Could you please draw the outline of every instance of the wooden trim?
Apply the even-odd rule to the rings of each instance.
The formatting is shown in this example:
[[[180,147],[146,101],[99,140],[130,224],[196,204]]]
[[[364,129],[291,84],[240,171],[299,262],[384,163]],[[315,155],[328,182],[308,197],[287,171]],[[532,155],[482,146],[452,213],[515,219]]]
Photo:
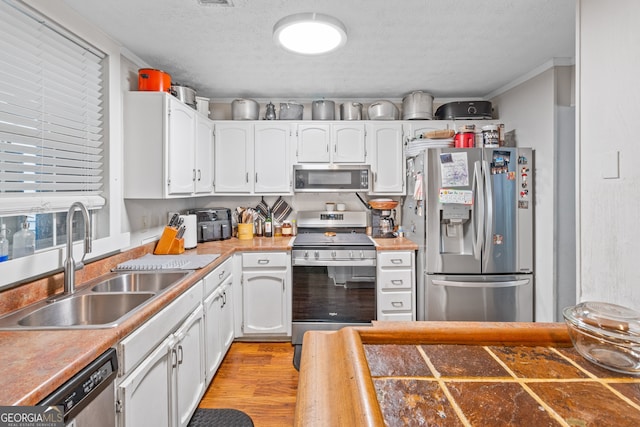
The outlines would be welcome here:
[[[360,426],[373,427],[384,426],[384,420],[370,375],[363,344],[446,344],[560,346],[570,346],[571,342],[566,326],[561,323],[472,322],[374,322],[374,327],[348,327],[335,332],[319,331],[309,331],[304,336],[294,425],[298,427],[319,426]]]
[[[423,321],[421,322],[374,322],[374,328],[358,328],[357,331],[363,343],[368,344],[429,344],[437,343],[441,344],[508,345],[543,345],[568,346],[572,345],[566,325],[562,323],[495,322],[465,322],[443,321]]]

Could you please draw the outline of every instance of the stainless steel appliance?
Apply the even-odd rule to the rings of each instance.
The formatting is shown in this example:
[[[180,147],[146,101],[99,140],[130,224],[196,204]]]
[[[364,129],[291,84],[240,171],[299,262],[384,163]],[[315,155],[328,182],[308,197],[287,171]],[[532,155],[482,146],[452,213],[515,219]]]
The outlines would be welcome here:
[[[533,265],[533,153],[531,148],[429,148],[406,160],[410,195],[405,198],[402,213],[402,223],[405,235],[420,245],[417,260],[417,320],[443,320],[532,321],[534,284]]]
[[[38,406],[52,406],[61,405],[64,413],[64,421],[66,426],[85,427],[114,427],[116,423],[115,418],[116,410],[114,384],[118,369],[118,362],[116,350],[112,348],[101,355],[55,391],[40,402]]]
[[[211,208],[209,209],[195,209],[188,212],[190,214],[195,214],[197,218],[197,239],[199,243],[211,241],[214,241],[230,239],[232,235],[232,230],[231,211],[226,208]]]
[[[294,165],[294,191],[299,192],[367,192],[371,190],[370,167],[365,165],[337,165]]]
[[[345,326],[369,324],[376,319],[376,253],[374,243],[365,233],[367,221],[367,212],[346,211],[342,212],[303,212],[298,212],[298,234],[294,239],[292,251],[293,294],[292,299],[292,344],[296,346],[294,360],[294,364],[298,362],[304,333],[309,330],[336,330]]]

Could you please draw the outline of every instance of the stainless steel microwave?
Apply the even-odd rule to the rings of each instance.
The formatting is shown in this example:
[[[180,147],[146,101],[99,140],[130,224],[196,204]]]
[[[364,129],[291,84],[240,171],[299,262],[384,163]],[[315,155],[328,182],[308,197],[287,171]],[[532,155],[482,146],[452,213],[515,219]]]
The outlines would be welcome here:
[[[371,188],[371,173],[369,165],[294,165],[294,192],[368,192]]]

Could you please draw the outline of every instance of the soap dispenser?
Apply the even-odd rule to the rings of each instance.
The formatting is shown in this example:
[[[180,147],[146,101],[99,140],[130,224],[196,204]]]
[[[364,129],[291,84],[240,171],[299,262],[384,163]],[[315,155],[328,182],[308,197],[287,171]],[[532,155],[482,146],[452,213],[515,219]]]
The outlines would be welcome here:
[[[9,258],[9,242],[7,238],[6,237],[7,232],[5,223],[0,226],[0,262],[7,261]]]
[[[22,224],[22,229],[14,234],[13,241],[13,259],[33,254],[35,251],[35,233],[29,229],[29,223],[25,220]]]

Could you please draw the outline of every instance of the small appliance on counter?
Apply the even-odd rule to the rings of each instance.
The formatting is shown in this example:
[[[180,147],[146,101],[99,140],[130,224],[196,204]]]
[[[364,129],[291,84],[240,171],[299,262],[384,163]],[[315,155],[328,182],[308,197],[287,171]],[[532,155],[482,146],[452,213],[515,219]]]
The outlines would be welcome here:
[[[230,239],[232,236],[232,228],[231,213],[230,209],[224,208],[208,208],[206,209],[194,209],[189,211],[188,214],[194,214],[197,218],[197,239],[199,243],[213,241]]]
[[[181,220],[182,219],[185,230],[183,235],[184,239],[184,245],[185,249],[194,249],[197,245],[197,234],[198,229],[197,224],[197,216],[194,214],[190,214],[186,215],[180,215]]]
[[[394,209],[398,204],[398,202],[391,199],[376,199],[368,201],[368,204],[371,209],[371,215],[372,237],[377,238],[392,238],[396,237],[394,219],[395,213]]]
[[[396,237],[394,230],[395,227],[392,212],[392,210],[387,210],[371,209],[372,221],[371,219],[372,227],[372,237],[377,238],[392,238]]]

